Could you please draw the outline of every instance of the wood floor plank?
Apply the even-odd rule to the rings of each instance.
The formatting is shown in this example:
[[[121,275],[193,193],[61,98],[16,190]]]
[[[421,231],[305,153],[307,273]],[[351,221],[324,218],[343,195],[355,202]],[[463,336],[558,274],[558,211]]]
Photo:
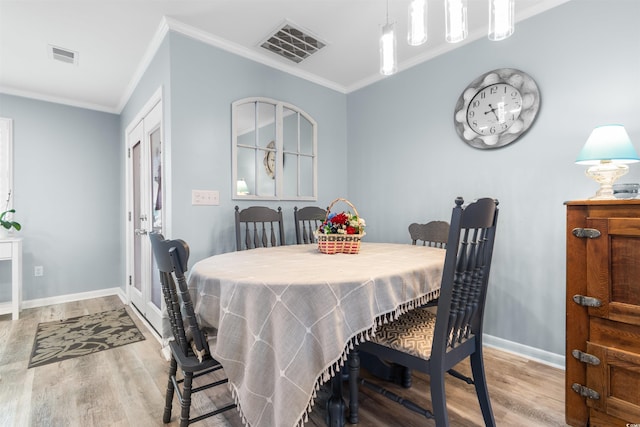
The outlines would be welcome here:
[[[10,315],[0,316],[0,353],[0,426],[161,426],[169,362],[162,356],[160,344],[137,316],[131,307],[126,307],[146,339],[132,344],[48,365],[27,369],[37,323],[68,318],[122,307],[119,297],[111,296],[24,310],[19,320],[13,322]],[[564,371],[488,347],[485,352],[488,386],[496,421],[499,426],[564,426]],[[435,426],[434,422],[409,411],[368,389],[360,387],[360,427],[404,427]],[[473,387],[447,375],[446,392],[451,427],[473,427],[484,425]],[[384,384],[398,394],[430,408],[429,377],[415,372],[411,389]],[[209,409],[213,402],[232,401],[231,392],[213,389],[196,395],[192,404],[193,413]],[[203,427],[244,427],[237,411],[227,411],[224,415],[206,419],[196,425]],[[324,426],[327,392],[321,390],[306,425],[312,427]],[[179,405],[175,397],[170,427],[179,425]],[[463,362],[456,369],[466,374],[470,372],[468,364]]]

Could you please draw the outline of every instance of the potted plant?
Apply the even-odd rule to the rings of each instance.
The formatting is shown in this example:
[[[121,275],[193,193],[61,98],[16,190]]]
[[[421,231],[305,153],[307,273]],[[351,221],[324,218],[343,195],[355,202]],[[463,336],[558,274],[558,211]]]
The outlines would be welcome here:
[[[9,191],[8,196],[5,207],[5,209],[0,215],[0,226],[5,229],[9,231],[13,228],[18,231],[21,230],[21,224],[17,222],[10,219],[5,219],[6,214],[14,214],[16,209],[8,209],[11,195],[11,191]]]

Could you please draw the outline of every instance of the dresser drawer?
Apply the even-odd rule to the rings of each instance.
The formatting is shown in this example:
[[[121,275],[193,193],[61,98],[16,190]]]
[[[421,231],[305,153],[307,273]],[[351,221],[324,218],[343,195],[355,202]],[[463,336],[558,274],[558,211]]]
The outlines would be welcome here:
[[[0,259],[11,259],[12,255],[12,243],[10,242],[3,242],[1,243],[0,244]]]

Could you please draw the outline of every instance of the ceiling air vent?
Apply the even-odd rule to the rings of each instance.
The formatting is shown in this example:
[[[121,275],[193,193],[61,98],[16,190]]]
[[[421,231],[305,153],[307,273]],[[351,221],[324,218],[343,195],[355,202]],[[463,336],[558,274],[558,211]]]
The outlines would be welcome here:
[[[50,57],[55,60],[66,63],[77,65],[78,59],[78,53],[70,50],[50,45],[49,44]]]
[[[325,43],[297,28],[289,23],[286,23],[266,40],[260,46],[294,62],[299,63],[325,46]]]

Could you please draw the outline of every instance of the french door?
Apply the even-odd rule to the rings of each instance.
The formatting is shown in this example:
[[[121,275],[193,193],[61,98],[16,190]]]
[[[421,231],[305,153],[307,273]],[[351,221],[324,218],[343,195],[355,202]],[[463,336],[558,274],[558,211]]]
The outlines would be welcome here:
[[[141,113],[141,119],[133,122],[127,134],[127,280],[127,290],[130,302],[148,321],[157,332],[162,336],[162,296],[159,275],[155,266],[148,234],[152,232],[162,233],[164,220],[163,173],[162,102],[159,100]]]

